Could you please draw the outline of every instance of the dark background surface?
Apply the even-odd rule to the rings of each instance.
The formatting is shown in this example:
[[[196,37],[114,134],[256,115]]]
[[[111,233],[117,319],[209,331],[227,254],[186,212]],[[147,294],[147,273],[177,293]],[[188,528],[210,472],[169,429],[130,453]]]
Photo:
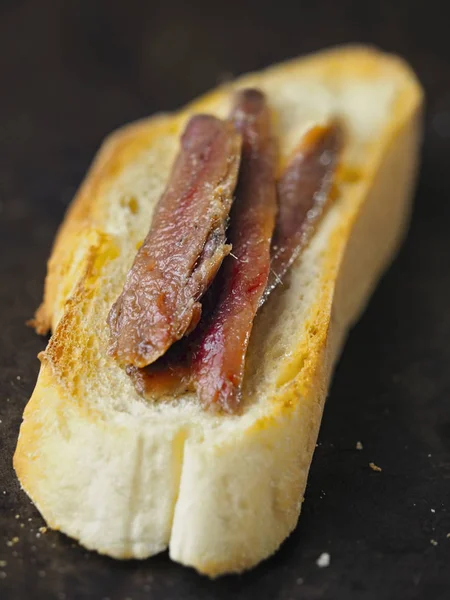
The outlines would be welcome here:
[[[447,2],[362,2],[338,1],[213,3],[180,1],[150,2],[0,1],[0,562],[0,599],[190,599],[418,599],[450,598],[450,408],[450,218],[450,47]],[[350,337],[330,394],[299,526],[278,553],[252,572],[211,582],[169,561],[165,554],[143,562],[120,563],[88,552],[57,532],[38,533],[43,522],[16,482],[11,463],[22,412],[39,372],[36,355],[46,343],[23,325],[40,300],[46,260],[54,233],[102,138],[116,126],[161,109],[173,109],[226,77],[325,46],[350,41],[368,42],[402,54],[411,62],[427,90],[428,102],[423,159],[410,235],[397,260],[384,278],[360,324]],[[315,561],[322,552],[330,552],[331,566],[319,570]],[[380,474],[369,470],[370,460],[384,468]],[[363,451],[354,450],[357,440],[363,441]]]

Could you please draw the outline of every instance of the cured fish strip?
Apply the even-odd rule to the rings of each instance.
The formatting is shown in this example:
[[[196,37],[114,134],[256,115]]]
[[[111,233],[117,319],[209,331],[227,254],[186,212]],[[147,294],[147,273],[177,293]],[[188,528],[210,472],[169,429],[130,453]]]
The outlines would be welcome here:
[[[266,300],[272,290],[276,287],[312,236],[321,217],[328,203],[332,198],[332,188],[342,146],[343,134],[340,126],[335,122],[328,125],[314,127],[305,134],[278,183],[278,215],[272,243],[272,251],[271,270],[267,287],[262,298],[262,303]]]
[[[212,281],[230,248],[226,243],[225,231],[237,180],[241,149],[241,136],[231,123],[206,115],[198,115],[191,118],[181,139],[181,148],[175,163],[167,186],[159,201],[149,232],[142,245],[127,276],[122,293],[112,307],[108,319],[110,330],[110,353],[124,366],[146,367],[162,356],[173,343],[195,328],[201,316],[200,299]]]
[[[217,304],[204,326],[199,329],[200,339],[195,343],[192,364],[192,374],[195,386],[202,403],[206,405],[215,405],[231,413],[240,402],[246,352],[254,318],[268,281],[270,265],[270,248],[276,214],[276,150],[271,128],[271,115],[264,96],[259,90],[247,89],[237,94],[230,119],[242,134],[243,139],[241,164],[235,202],[231,212],[229,239],[232,245],[232,253],[225,261],[219,277],[220,292]]]

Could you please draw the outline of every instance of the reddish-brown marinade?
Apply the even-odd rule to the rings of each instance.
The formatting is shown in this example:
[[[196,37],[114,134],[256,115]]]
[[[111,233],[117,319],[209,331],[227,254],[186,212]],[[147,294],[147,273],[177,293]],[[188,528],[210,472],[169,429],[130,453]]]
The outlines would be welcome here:
[[[224,258],[231,249],[226,243],[225,232],[237,179],[241,152],[241,136],[232,124],[207,115],[198,115],[191,118],[181,139],[181,147],[166,188],[157,205],[149,233],[139,251],[127,276],[123,291],[111,309],[108,319],[111,333],[110,352],[122,366],[145,367],[163,355],[173,343],[194,329],[201,316],[200,299],[214,278]]]
[[[230,412],[234,410],[240,401],[247,347],[255,315],[267,284],[270,266],[270,246],[276,217],[276,186],[275,181],[276,159],[275,143],[271,129],[271,115],[264,96],[259,90],[247,89],[237,94],[230,119],[243,136],[242,155],[236,197],[231,213],[229,233],[229,240],[232,245],[232,253],[225,260],[218,278],[220,289],[216,306],[199,329],[199,338],[194,332],[194,348],[191,368],[194,384],[202,404],[217,407]]]

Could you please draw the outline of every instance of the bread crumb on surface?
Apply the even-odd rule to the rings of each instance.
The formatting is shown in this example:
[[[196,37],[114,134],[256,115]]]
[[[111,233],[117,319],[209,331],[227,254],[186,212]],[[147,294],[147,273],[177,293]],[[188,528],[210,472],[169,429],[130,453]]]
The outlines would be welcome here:
[[[47,527],[44,526],[39,528],[39,532],[42,534],[45,534],[47,531]]]
[[[328,567],[330,564],[330,554],[326,552],[325,552],[320,555],[316,561],[317,566],[321,568]]]
[[[7,561],[5,560],[0,560],[0,568],[4,568],[7,564]]]
[[[6,574],[6,573],[2,571],[1,573],[0,571],[0,579],[5,579],[7,575]]]
[[[437,546],[438,544],[438,542],[434,539],[430,539],[430,543],[434,546]]]
[[[12,547],[13,546],[17,543],[19,542],[19,538],[16,536],[6,542],[6,543],[8,547]]]
[[[362,445],[361,441],[357,441],[356,444],[356,450],[363,450],[363,443]]]
[[[435,513],[436,512],[435,509],[432,508],[430,509],[432,513]]]
[[[369,465],[372,470],[377,472],[381,472],[382,470],[382,468],[378,466],[373,462],[370,462]]]

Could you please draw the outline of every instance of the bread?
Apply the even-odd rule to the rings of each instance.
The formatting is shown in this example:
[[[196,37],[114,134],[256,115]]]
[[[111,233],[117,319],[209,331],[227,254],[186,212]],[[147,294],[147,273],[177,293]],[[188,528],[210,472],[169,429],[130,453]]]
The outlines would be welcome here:
[[[36,388],[26,408],[13,464],[21,483],[50,526],[72,536],[88,548],[118,558],[144,558],[169,548],[170,558],[210,576],[246,570],[272,554],[296,526],[332,372],[350,327],[362,312],[375,285],[399,247],[408,223],[420,141],[422,90],[414,75],[401,59],[368,48],[352,46],[327,51],[248,75],[209,94],[174,115],[159,115],[122,128],[105,141],[59,231],[49,262],[44,301],[34,320],[39,333],[51,328],[54,334],[41,358],[41,368]],[[137,395],[126,373],[106,353],[108,337],[106,317],[151,221],[152,210],[163,189],[178,146],[179,135],[188,117],[198,111],[226,116],[232,90],[246,85],[262,88],[274,110],[282,163],[310,125],[338,116],[347,130],[345,151],[337,179],[337,197],[302,256],[295,262],[284,284],[273,293],[256,318],[246,366],[243,410],[241,415],[217,415],[202,409],[192,395],[174,401],[146,402]]]

